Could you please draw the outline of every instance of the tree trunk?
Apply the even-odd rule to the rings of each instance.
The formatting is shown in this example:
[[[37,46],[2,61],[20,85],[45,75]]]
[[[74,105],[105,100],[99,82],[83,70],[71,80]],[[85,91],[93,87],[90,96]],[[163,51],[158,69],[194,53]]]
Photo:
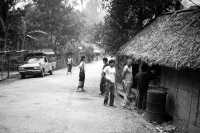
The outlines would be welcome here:
[[[4,28],[5,39],[4,42],[5,42],[4,45],[4,50],[6,51],[7,44],[8,36],[10,28],[10,23],[7,28],[7,30],[5,25],[3,26]]]
[[[4,44],[4,51],[6,51],[7,43],[7,34],[5,32]]]
[[[25,32],[23,37],[22,44],[22,51],[24,49],[25,39],[26,39],[26,35]]]
[[[0,18],[1,23],[3,28],[4,34],[4,51],[6,51],[7,41],[7,37],[6,28],[2,18]]]
[[[20,35],[18,35],[17,42],[17,49],[19,52],[19,47]]]

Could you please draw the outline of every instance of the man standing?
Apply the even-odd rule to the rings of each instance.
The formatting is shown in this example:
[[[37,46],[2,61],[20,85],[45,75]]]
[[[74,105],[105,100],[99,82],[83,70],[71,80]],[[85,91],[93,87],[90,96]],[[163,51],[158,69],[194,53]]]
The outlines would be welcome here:
[[[68,70],[67,74],[70,73],[72,74],[72,70],[73,60],[70,55],[67,60],[67,64]]]
[[[138,74],[139,70],[139,65],[135,60],[134,58],[133,60],[132,63],[133,61],[132,68],[133,81],[133,85],[132,88],[137,88],[137,82],[136,82],[134,77]]]
[[[104,78],[105,77],[101,76],[100,88],[100,92],[102,92],[98,95],[103,95],[105,92],[105,83],[106,83]],[[102,70],[106,67],[108,66],[108,59],[107,58],[103,58],[103,61],[104,65]]]
[[[146,64],[142,64],[141,69],[141,70],[135,77],[135,78],[137,82],[137,87],[139,95],[138,96],[136,102],[136,107],[140,110],[144,111],[146,110],[146,106],[147,92],[149,85],[149,83],[152,78],[152,76],[147,72],[148,70],[148,65]]]
[[[127,60],[127,64],[124,68],[122,74],[122,82],[124,83],[126,94],[124,98],[123,107],[126,107],[127,106],[129,102],[128,97],[130,96],[131,90],[133,83],[132,67],[132,59],[130,58],[128,59]]]
[[[109,66],[105,67],[102,72],[102,75],[106,81],[106,89],[104,101],[104,105],[105,107],[108,103],[108,99],[110,99],[109,107],[110,106],[114,106],[114,102],[115,90],[115,82],[116,74],[116,70],[114,66],[115,65],[115,61],[111,59],[110,61],[109,59]],[[110,92],[110,96],[109,98],[109,94]]]

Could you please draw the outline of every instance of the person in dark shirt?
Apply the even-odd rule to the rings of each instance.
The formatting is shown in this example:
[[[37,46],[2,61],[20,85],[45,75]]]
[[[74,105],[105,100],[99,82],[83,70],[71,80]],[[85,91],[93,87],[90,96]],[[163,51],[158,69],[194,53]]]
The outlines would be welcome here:
[[[138,109],[143,111],[146,110],[146,106],[147,92],[149,85],[150,80],[152,79],[152,75],[148,72],[148,66],[147,64],[143,64],[142,63],[141,70],[135,77],[135,79],[137,83],[138,94],[139,93],[137,98],[136,101],[136,106]]]
[[[100,94],[98,95],[103,95],[105,92],[105,80],[103,76],[101,77],[100,86]],[[109,66],[108,61],[108,59],[107,58],[103,58],[103,61],[104,65],[102,71],[105,67]]]
[[[134,77],[136,76],[139,71],[139,64],[134,60],[133,59],[132,70],[133,80],[133,84],[132,88],[137,88],[137,82],[136,82]]]

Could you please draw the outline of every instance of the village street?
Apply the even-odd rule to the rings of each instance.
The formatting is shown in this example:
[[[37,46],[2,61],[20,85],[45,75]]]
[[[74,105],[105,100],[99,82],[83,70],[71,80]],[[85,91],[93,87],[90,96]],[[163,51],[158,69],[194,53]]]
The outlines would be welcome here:
[[[103,106],[103,96],[99,96],[99,90],[100,74],[102,66],[102,61],[97,61],[86,65],[86,75],[85,88],[86,92],[76,92],[78,81],[78,67],[73,67],[73,75],[66,75],[66,69],[59,70],[54,72],[54,75],[47,75],[43,78],[37,77],[29,77],[25,79],[20,79],[20,78],[8,80],[0,84],[0,133],[125,133],[132,133],[138,132],[145,133],[149,131],[147,127],[151,125],[145,121],[142,116],[132,111],[124,110],[119,103],[121,98],[116,98],[115,103],[116,107],[107,107]]]

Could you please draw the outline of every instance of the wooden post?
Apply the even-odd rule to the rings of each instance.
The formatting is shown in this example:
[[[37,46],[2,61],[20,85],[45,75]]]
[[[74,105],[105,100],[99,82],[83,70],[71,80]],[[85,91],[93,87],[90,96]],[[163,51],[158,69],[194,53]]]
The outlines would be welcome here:
[[[2,53],[1,64],[1,76],[2,78],[1,78],[3,82],[3,54]]]
[[[191,111],[192,107],[192,100],[194,92],[193,93],[194,89],[194,82],[192,82],[192,86],[191,90],[192,88],[191,96],[189,97],[191,97],[190,101],[189,110],[189,117],[187,122],[190,123],[190,119],[191,113],[192,109]],[[190,71],[190,77],[193,81],[194,77],[194,71],[192,71],[194,70]],[[192,79],[191,76],[191,72],[192,74]]]
[[[200,89],[199,87],[198,94],[198,98],[196,112],[197,112],[196,115],[195,126],[197,126],[198,122],[198,118],[200,114],[199,113],[198,111],[200,107],[199,105],[200,103]]]
[[[7,53],[7,62],[8,60],[7,69],[7,77],[9,80],[10,76],[10,55],[9,54],[11,53]]]

